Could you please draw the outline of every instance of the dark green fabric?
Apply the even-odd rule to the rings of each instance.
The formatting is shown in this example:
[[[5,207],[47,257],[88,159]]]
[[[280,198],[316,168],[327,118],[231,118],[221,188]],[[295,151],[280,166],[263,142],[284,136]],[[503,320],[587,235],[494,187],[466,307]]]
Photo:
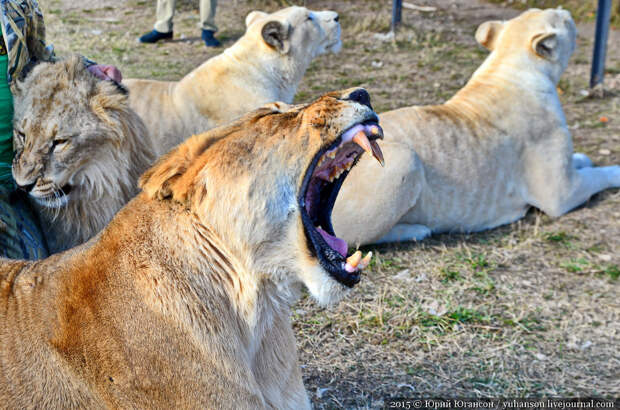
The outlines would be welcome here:
[[[25,194],[21,194],[17,191],[0,186],[0,256],[15,259],[27,259],[32,260],[41,259],[49,256],[45,242],[39,226],[38,221]]]
[[[12,134],[13,100],[7,81],[7,55],[0,55],[0,256],[15,259],[40,259],[48,256],[47,248],[36,217],[25,194],[20,194],[15,188],[11,173],[11,168],[13,155]]]
[[[13,155],[12,137],[13,102],[6,76],[8,60],[7,55],[0,55],[0,185],[8,189],[12,188],[11,167]]]

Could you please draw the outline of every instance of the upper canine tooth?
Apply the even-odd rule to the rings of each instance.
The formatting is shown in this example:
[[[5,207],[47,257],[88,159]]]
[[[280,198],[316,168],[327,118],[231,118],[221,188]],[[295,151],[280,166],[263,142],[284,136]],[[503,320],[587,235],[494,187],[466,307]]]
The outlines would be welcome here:
[[[357,250],[357,251],[346,259],[347,263],[354,268],[357,267],[360,262],[362,258],[362,254],[360,250]]]
[[[372,154],[375,158],[380,164],[383,167],[385,163],[383,155],[381,150],[376,140],[371,140],[370,143],[372,151]]]
[[[327,157],[331,158],[332,159],[334,158],[336,154],[336,150],[332,150],[332,151],[327,152]]]
[[[369,141],[364,131],[358,131],[352,139],[352,140],[365,150],[367,153],[371,153],[372,149]]]

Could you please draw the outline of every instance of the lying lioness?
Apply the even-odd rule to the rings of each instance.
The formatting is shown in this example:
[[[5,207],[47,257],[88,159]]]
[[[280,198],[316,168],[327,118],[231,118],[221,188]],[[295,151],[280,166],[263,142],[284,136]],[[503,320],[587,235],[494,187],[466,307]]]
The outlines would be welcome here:
[[[316,12],[302,7],[290,7],[271,14],[255,11],[246,16],[247,31],[238,41],[221,54],[210,59],[177,82],[167,82],[148,80],[126,80],[125,83],[130,90],[130,105],[145,121],[160,153],[164,153],[182,141],[183,137],[225,124],[256,108],[273,101],[291,103],[306,70],[313,59],[324,52],[338,52],[341,46],[338,14],[331,11]]]
[[[464,88],[445,104],[437,106],[408,107],[384,113],[380,117],[387,138],[382,146],[387,163],[386,172],[378,172],[363,160],[348,179],[334,209],[334,223],[337,231],[348,241],[361,244],[422,239],[432,232],[478,231],[509,223],[523,217],[531,205],[552,216],[559,216],[583,203],[592,195],[607,188],[620,186],[620,166],[594,167],[584,154],[573,154],[572,141],[556,90],[556,85],[575,47],[576,31],[574,23],[567,10],[529,10],[507,22],[492,21],[481,24],[476,33],[476,40],[492,52]],[[373,195],[366,195],[371,186]]]
[[[382,134],[363,88],[325,95],[313,103],[280,111],[277,104],[252,112],[235,123],[193,137],[159,160],[139,181],[143,192],[122,209],[100,234],[85,244],[38,262],[0,260],[0,403],[6,408],[192,408],[207,409],[310,408],[302,381],[290,319],[290,309],[303,283],[322,305],[335,302],[360,280],[361,270],[369,263],[369,255],[362,259],[359,251],[347,258],[347,243],[335,236],[330,221],[331,209],[348,170],[366,149],[381,158],[376,140]]]

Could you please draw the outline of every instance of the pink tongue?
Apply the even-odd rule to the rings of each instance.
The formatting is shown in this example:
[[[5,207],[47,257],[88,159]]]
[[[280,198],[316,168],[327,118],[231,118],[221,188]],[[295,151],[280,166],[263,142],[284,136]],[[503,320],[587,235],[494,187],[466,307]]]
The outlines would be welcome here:
[[[348,248],[347,242],[337,237],[333,236],[329,234],[321,228],[319,227],[316,228],[326,242],[330,247],[338,252],[345,258]]]

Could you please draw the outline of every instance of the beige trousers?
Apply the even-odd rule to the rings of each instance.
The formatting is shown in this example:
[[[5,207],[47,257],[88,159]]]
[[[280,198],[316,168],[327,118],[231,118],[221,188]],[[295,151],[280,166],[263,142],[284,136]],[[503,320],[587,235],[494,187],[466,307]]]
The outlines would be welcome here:
[[[157,21],[154,26],[156,30],[163,33],[167,33],[172,31],[174,13],[176,0],[158,0],[156,13]],[[206,30],[217,31],[217,27],[214,23],[217,4],[217,0],[200,0],[200,24],[202,29]]]

